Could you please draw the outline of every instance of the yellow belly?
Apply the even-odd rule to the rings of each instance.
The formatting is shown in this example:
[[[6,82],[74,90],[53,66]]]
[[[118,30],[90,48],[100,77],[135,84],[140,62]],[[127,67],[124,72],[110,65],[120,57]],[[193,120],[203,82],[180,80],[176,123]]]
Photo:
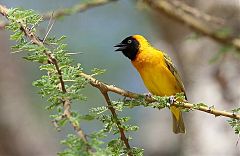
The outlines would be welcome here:
[[[181,92],[181,88],[179,87],[175,78],[170,71],[166,67],[159,65],[158,65],[154,67],[144,67],[144,69],[140,69],[139,72],[143,80],[145,85],[150,92],[155,95],[163,96],[167,95],[166,96],[174,95],[177,93]]]
[[[182,92],[181,86],[178,83],[176,79],[169,69],[167,67],[164,61],[161,53],[158,53],[153,56],[150,54],[145,54],[145,56],[140,56],[144,54],[139,54],[138,58],[134,61],[132,61],[132,63],[138,71],[140,74],[143,80],[145,85],[149,91],[150,92],[154,95],[163,96],[170,96]]]

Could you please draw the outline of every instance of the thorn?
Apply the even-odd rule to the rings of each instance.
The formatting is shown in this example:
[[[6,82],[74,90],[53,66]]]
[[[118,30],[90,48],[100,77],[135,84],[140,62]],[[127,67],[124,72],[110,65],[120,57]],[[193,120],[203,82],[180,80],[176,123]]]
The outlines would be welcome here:
[[[235,113],[233,110],[232,115],[233,117],[237,117],[236,111]]]
[[[208,111],[212,112],[211,111],[216,108],[215,107],[215,106],[213,105],[208,107]],[[216,115],[215,114],[215,116],[216,116]]]
[[[32,25],[33,26],[29,28],[29,31],[32,31],[36,26],[38,22],[36,22],[36,23]]]
[[[70,55],[83,54],[85,52],[77,52],[73,53],[65,53],[69,55]]]
[[[54,24],[55,23],[55,20],[53,20],[53,14],[54,14],[54,11],[53,11],[50,20],[49,20],[48,26],[47,26],[47,33],[45,34],[45,36],[42,42],[44,43]],[[50,26],[50,24],[52,25]],[[51,23],[52,23],[52,24]]]

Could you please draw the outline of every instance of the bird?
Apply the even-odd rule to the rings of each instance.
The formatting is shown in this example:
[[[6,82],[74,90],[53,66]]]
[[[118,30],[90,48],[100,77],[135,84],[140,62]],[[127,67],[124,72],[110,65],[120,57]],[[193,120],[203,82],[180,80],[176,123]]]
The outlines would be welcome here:
[[[182,81],[175,66],[170,58],[167,54],[162,51],[155,48],[150,44],[146,38],[141,35],[133,35],[126,38],[113,47],[117,47],[116,51],[122,52],[124,56],[131,60],[132,65],[136,68],[149,92],[153,95],[160,96],[174,96],[175,94],[183,92],[187,101],[185,89]],[[173,132],[177,134],[180,133],[186,133],[185,127],[182,114],[181,109],[170,105],[170,110],[172,114],[173,124]]]

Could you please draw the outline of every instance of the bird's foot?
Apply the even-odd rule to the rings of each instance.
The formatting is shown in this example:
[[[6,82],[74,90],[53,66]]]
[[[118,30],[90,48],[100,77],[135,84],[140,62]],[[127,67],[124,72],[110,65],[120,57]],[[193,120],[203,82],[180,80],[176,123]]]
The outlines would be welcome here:
[[[169,103],[166,105],[169,107],[176,102],[176,100],[174,96],[170,96],[169,99]]]
[[[147,98],[152,98],[152,95],[149,91],[148,93],[144,93],[144,96]]]

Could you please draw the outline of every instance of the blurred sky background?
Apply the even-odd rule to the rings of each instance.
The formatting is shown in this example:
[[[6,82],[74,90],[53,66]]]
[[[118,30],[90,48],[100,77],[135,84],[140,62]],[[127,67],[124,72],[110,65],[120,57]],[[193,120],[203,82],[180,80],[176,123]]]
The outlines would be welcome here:
[[[140,34],[144,36],[156,47],[166,52],[171,56],[183,79],[190,102],[203,102],[223,110],[228,110],[239,107],[240,83],[240,55],[233,52],[227,53],[212,64],[210,61],[218,52],[223,47],[207,37],[197,37],[197,39],[188,39],[195,35],[186,25],[177,22],[164,15],[150,9],[134,0],[121,0],[91,9],[84,12],[64,17],[56,21],[49,36],[67,36],[68,50],[72,52],[84,52],[73,56],[76,63],[80,62],[87,73],[95,67],[106,69],[105,74],[98,76],[98,79],[134,92],[143,93],[148,93],[140,77],[127,58],[120,53],[114,52],[114,46],[126,37],[135,34]],[[32,86],[32,81],[37,80],[41,75],[37,64],[19,59],[25,54],[10,54],[10,47],[13,43],[9,39],[10,32],[0,30],[0,144],[0,155],[48,156],[53,155],[65,148],[58,143],[70,132],[67,128],[57,133],[48,116],[50,112],[43,109],[48,103],[37,94],[38,89]],[[172,131],[172,120],[168,109],[161,110],[139,107],[126,111],[122,115],[132,116],[131,122],[139,126],[140,130],[131,134],[134,140],[129,143],[133,146],[138,146],[145,149],[145,155],[150,156],[160,155],[169,156],[181,155],[186,156],[231,156],[240,155],[240,145],[236,145],[238,137],[227,123],[225,118],[216,118],[212,115],[195,111],[184,114],[187,131],[186,135],[175,135]],[[208,1],[192,0],[186,0],[185,2],[201,10],[223,18],[227,20],[227,26],[235,37],[240,35],[240,11],[239,0],[212,0]],[[40,13],[72,6],[80,2],[88,2],[77,0],[0,0],[0,4],[5,5],[9,8],[20,7],[26,9],[33,9]],[[103,98],[96,89],[89,86],[84,92],[89,98],[85,104],[74,103],[73,107],[83,113],[88,111],[90,107],[105,105]],[[82,128],[88,132],[101,128],[99,122],[82,123]],[[39,27],[39,34],[44,37],[48,21]],[[112,99],[119,99],[117,95],[111,95]]]

